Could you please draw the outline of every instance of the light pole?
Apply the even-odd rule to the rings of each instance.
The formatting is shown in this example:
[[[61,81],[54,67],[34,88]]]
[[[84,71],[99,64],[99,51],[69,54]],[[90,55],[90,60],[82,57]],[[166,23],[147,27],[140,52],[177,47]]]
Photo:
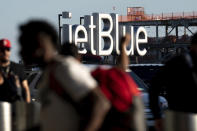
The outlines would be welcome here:
[[[72,16],[73,15],[69,12],[62,12],[62,14],[58,14],[58,25],[59,35],[58,33],[59,37],[58,36],[59,40],[59,44],[61,45],[61,38],[62,32],[61,34],[62,30],[61,21],[61,16],[62,18],[66,18],[70,19]]]
[[[83,23],[84,17],[80,17],[80,24],[81,26],[84,22]]]
[[[58,25],[59,33],[58,34],[59,38],[58,36],[59,40],[59,44],[61,45],[61,31],[62,27],[61,24],[61,20],[62,14],[58,14]]]

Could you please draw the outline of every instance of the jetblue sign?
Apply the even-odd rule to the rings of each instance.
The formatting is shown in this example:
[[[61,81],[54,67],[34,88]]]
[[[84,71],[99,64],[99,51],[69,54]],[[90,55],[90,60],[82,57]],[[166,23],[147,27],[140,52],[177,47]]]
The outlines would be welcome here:
[[[120,26],[118,22],[118,14],[108,14],[94,13],[91,15],[85,15],[84,17],[84,21],[83,25],[75,25],[63,24],[63,42],[68,42],[76,44],[74,45],[79,45],[79,43],[83,43],[84,47],[83,49],[79,50],[79,53],[84,54],[86,54],[88,49],[93,55],[95,55],[106,56],[111,55],[112,52],[116,52],[116,54],[120,54],[119,46],[120,38],[126,34],[128,32],[131,36],[131,40],[129,45],[126,49],[127,56],[128,55],[136,55],[144,56],[147,52],[146,48],[141,49],[139,46],[142,43],[147,43],[147,33],[144,27],[134,27],[132,26],[128,27],[124,26]],[[66,18],[71,18],[71,13],[67,12],[63,12],[63,17]]]

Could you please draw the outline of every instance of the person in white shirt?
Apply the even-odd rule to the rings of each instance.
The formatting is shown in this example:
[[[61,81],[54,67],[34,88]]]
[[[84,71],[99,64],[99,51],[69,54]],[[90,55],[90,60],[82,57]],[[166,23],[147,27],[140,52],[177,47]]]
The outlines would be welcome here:
[[[56,32],[52,26],[46,22],[37,20],[38,21],[31,21],[25,24],[20,27],[20,33],[19,40],[21,47],[20,53],[25,63],[28,64],[36,63],[43,67],[44,71],[43,75],[39,83],[38,88],[40,91],[40,100],[42,105],[41,114],[41,129],[44,131],[78,131],[76,130],[94,131],[98,130],[110,106],[109,102],[97,87],[97,84],[85,67],[72,57],[65,57],[58,55],[57,51],[58,47],[58,41]],[[87,115],[84,117],[79,113],[86,109]]]

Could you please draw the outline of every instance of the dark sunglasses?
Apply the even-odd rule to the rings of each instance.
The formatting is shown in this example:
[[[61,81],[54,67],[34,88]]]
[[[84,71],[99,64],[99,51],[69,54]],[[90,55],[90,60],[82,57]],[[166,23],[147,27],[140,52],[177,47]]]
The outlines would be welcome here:
[[[0,48],[0,51],[3,51],[1,52],[6,51],[10,51],[12,49],[7,47],[5,48]]]

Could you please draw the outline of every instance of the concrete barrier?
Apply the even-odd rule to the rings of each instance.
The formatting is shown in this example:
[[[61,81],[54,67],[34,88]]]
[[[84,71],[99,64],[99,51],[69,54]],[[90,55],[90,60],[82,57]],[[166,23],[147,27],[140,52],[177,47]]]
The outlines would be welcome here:
[[[164,130],[167,131],[197,131],[197,114],[192,113],[188,113],[178,112],[168,110],[168,111],[165,112],[164,126]]]
[[[11,104],[7,102],[0,102],[0,131],[12,131],[12,124],[11,119],[12,121],[11,115],[12,117],[11,113],[12,115],[11,108]]]

